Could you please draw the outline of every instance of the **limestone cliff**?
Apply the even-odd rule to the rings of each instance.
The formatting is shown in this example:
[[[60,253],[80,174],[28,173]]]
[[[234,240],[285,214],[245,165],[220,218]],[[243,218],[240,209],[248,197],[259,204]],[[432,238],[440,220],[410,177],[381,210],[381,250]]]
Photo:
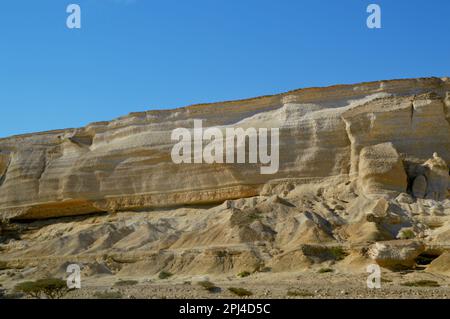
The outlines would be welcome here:
[[[420,79],[397,80],[296,90],[288,93],[245,100],[193,106],[171,110],[136,113],[108,122],[93,123],[85,127],[17,136],[0,139],[0,216],[7,219],[34,219],[74,215],[105,211],[109,212],[191,204],[202,204],[222,202],[226,200],[259,195],[264,191],[278,187],[289,181],[297,185],[307,185],[329,181],[336,185],[350,184],[367,197],[380,196],[393,197],[404,191],[419,197],[439,199],[448,198],[448,166],[450,159],[450,80],[446,78],[424,78]],[[262,175],[257,164],[174,164],[169,156],[174,143],[170,137],[172,130],[179,127],[192,128],[194,119],[202,119],[205,126],[232,127],[280,128],[280,169],[275,175]],[[428,161],[436,151],[439,157],[438,163]]]
[[[70,262],[80,264],[84,277],[109,276],[155,276],[161,271],[168,271],[176,275],[235,274],[243,271],[262,272],[268,269],[274,273],[305,271],[326,266],[344,272],[366,272],[365,266],[375,262],[383,267],[395,269],[419,269],[445,276],[449,275],[450,223],[449,173],[450,152],[450,79],[429,78],[425,79],[398,80],[299,90],[278,95],[245,100],[134,114],[109,122],[95,123],[79,129],[69,129],[0,139],[0,281],[12,287],[21,279],[61,276]],[[170,137],[174,128],[193,128],[194,120],[200,120],[207,126],[225,130],[232,127],[279,128],[280,156],[278,173],[271,175],[260,174],[260,164],[175,164],[170,157],[175,142]]]

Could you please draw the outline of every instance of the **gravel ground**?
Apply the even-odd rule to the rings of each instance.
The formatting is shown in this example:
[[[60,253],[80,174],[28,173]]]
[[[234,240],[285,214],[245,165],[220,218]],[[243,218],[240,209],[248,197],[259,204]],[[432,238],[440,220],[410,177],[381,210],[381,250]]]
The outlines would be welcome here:
[[[368,289],[366,283],[367,275],[363,274],[317,273],[265,273],[253,274],[245,278],[238,278],[233,276],[175,277],[164,280],[156,278],[118,278],[113,276],[98,278],[89,278],[81,289],[69,293],[66,298],[133,298],[156,299],[213,298],[313,298],[386,298],[392,299],[403,298],[450,298],[450,278],[416,271],[409,273],[389,273],[382,276],[381,289]],[[229,287],[243,288],[251,292],[252,296],[240,297],[228,291]],[[217,288],[211,293],[198,284],[205,280],[212,282]],[[114,285],[118,281],[132,279],[139,282],[124,286]],[[437,283],[438,287],[430,287],[430,282]],[[410,283],[418,285],[413,287],[404,285]],[[424,283],[420,287],[420,281],[429,281]]]

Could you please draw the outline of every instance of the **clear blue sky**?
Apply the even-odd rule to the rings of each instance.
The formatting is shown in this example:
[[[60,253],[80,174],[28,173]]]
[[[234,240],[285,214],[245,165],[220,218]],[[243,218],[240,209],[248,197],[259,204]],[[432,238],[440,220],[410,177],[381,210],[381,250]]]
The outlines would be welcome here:
[[[8,0],[0,3],[0,136],[61,128],[83,126],[94,121],[107,120],[136,111],[177,107],[197,103],[236,99],[277,93],[297,88],[397,78],[436,76],[450,76],[450,1],[446,0],[339,0],[176,0]],[[82,30],[69,30],[66,26],[66,6],[75,2],[82,7]],[[366,27],[366,6],[371,3],[380,4],[382,9],[382,30],[371,30]]]

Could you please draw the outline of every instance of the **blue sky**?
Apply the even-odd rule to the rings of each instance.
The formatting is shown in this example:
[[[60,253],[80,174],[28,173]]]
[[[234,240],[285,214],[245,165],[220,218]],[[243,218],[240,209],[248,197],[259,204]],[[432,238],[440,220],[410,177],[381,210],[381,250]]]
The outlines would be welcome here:
[[[15,0],[1,2],[0,10],[0,136],[62,128],[83,126],[94,121],[108,120],[136,111],[178,107],[196,103],[229,100],[283,92],[297,88],[386,79],[434,76],[450,76],[450,0],[388,0],[384,1],[342,0],[192,0],[188,1],[176,0]],[[82,30],[69,30],[66,26],[66,6],[71,3],[80,4],[82,11]],[[382,7],[382,30],[371,30],[366,27],[366,7],[372,2]]]

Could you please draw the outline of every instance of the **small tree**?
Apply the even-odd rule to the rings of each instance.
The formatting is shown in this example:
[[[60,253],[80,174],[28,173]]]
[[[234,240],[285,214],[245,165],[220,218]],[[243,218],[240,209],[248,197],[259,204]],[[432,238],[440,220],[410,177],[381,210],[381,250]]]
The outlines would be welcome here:
[[[21,283],[15,286],[15,290],[23,293],[31,297],[39,299],[45,296],[49,299],[57,299],[61,298],[67,294],[70,290],[67,286],[66,282],[63,280],[55,278],[48,278],[35,281],[30,281]]]
[[[231,287],[227,289],[234,294],[241,297],[248,296],[250,296],[254,294],[250,291],[246,289],[242,288]]]
[[[41,292],[37,287],[35,283],[36,282],[28,281],[27,282],[23,282],[16,285],[15,287],[15,291],[24,293],[24,294],[33,298],[35,298],[39,299],[41,294]]]
[[[167,279],[172,276],[173,276],[173,274],[169,272],[165,271],[161,271],[158,276],[160,280],[161,279]]]

